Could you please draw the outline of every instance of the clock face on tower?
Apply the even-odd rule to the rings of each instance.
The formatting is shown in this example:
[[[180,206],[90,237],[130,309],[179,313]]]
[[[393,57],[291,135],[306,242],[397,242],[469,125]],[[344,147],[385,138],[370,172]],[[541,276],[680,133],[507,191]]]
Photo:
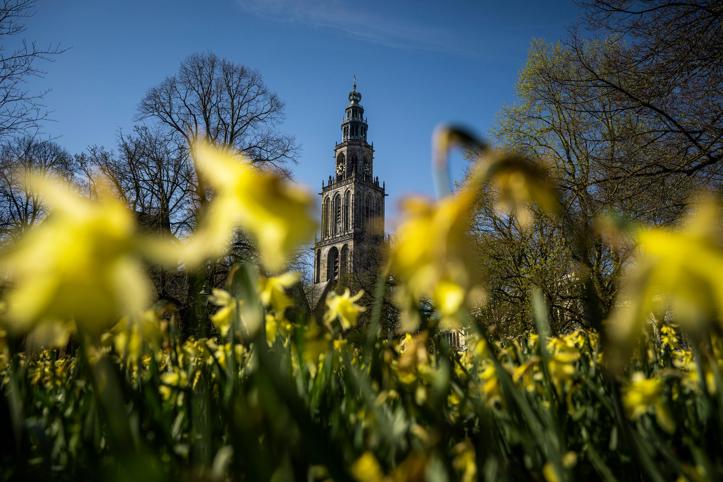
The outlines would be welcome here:
[[[336,169],[336,173],[338,174],[342,174],[344,170],[344,168],[343,163],[338,163]]]

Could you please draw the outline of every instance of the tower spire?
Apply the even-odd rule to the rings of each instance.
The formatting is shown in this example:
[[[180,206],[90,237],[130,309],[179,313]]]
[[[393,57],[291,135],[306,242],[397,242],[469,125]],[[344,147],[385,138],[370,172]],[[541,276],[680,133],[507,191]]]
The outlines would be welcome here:
[[[345,110],[345,115],[341,125],[342,131],[342,142],[357,141],[362,142],[366,142],[367,124],[364,115],[364,110],[360,103],[362,98],[361,92],[357,91],[356,75],[354,75],[354,80],[352,89],[348,95],[349,102]]]

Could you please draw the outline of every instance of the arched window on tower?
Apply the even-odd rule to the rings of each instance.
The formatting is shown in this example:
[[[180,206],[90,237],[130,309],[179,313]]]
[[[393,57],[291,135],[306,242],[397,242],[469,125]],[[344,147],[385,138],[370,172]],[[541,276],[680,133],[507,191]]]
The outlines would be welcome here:
[[[342,219],[341,220],[342,215],[341,196],[337,193],[334,197],[334,203],[333,201],[334,211],[333,234],[335,236],[341,233]]]
[[[338,278],[339,272],[339,252],[336,247],[332,247],[329,251],[327,257],[327,282]]]
[[[343,215],[343,231],[348,233],[350,222],[350,190],[346,190],[344,198]]]
[[[329,197],[326,197],[324,201],[322,212],[322,238],[328,238],[330,233],[329,224],[329,214],[330,204]]]

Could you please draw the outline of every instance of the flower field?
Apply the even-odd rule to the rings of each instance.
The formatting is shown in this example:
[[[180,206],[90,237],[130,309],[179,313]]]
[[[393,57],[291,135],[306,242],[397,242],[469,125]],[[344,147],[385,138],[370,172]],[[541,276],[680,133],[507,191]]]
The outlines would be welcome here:
[[[532,291],[531,317],[536,330],[515,338],[499,338],[474,316],[489,289],[484,273],[467,261],[475,241],[469,231],[481,191],[491,190],[496,210],[518,220],[523,229],[540,216],[561,217],[559,194],[546,168],[516,153],[492,149],[458,129],[441,129],[436,137],[438,177],[445,169],[449,149],[474,145],[481,153],[461,187],[443,190],[440,200],[407,199],[399,229],[392,235],[384,267],[372,294],[340,289],[326,297],[322,316],[316,316],[289,293],[300,277],[284,270],[294,251],[314,236],[313,197],[277,174],[252,168],[240,155],[198,140],[192,151],[204,190],[201,222],[186,239],[169,239],[140,231],[129,211],[100,177],[88,196],[57,180],[29,172],[26,189],[43,199],[48,216],[0,253],[4,277],[0,363],[2,436],[0,476],[3,480],[354,480],[358,481],[547,480],[720,480],[723,476],[723,338],[723,253],[719,196],[702,194],[692,202],[687,216],[676,228],[622,224],[611,218],[597,220],[594,236],[634,246],[635,253],[621,276],[618,298],[604,320],[552,334],[546,300],[539,288]],[[188,336],[180,330],[173,305],[153,302],[146,267],[195,270],[223,256],[238,228],[247,233],[259,249],[258,263],[236,263],[225,283],[207,297],[212,308],[207,336]],[[388,289],[400,316],[395,332],[389,333],[382,324],[382,302]],[[464,347],[450,346],[443,334],[451,330],[465,333]],[[588,312],[601,312],[593,296],[586,300]],[[430,316],[420,306],[428,304],[434,308]],[[365,297],[373,294],[374,304],[364,305]]]

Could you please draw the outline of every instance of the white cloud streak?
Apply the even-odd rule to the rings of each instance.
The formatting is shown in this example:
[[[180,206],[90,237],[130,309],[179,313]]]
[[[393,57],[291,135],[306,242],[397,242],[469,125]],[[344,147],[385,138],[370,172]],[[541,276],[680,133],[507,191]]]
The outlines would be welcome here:
[[[373,12],[365,2],[353,2],[341,0],[239,0],[238,3],[245,12],[261,17],[277,21],[295,23],[337,30],[356,38],[394,48],[463,53],[459,47],[459,39],[445,30],[432,26],[413,23],[406,19],[385,17]]]

